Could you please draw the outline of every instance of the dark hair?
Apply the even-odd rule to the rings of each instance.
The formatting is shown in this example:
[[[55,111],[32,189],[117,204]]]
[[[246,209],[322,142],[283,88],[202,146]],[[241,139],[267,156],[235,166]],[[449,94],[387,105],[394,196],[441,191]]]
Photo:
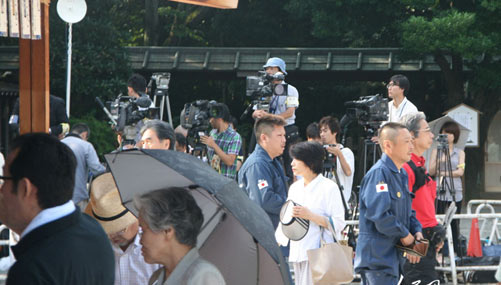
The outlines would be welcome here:
[[[144,94],[145,91],[147,86],[146,80],[142,75],[135,73],[128,79],[128,87],[131,87],[136,93],[140,94]]]
[[[40,208],[45,209],[61,205],[72,199],[75,177],[76,159],[71,149],[55,137],[44,133],[29,133],[15,138],[11,145],[10,152],[18,152],[11,164],[9,170],[14,181],[15,185],[23,178],[27,178],[31,183],[37,187],[37,197]],[[16,194],[16,186],[13,191]]]
[[[320,127],[327,126],[330,130],[333,133],[340,134],[341,130],[339,122],[337,118],[330,116],[326,116],[320,119],[319,125]]]
[[[378,132],[379,144],[382,151],[384,154],[383,141],[385,140],[389,140],[396,144],[397,141],[398,133],[400,129],[407,129],[406,126],[400,123],[394,122],[387,122],[380,128]]]
[[[84,123],[80,123],[73,125],[71,128],[70,133],[78,134],[79,135],[85,132],[89,133],[87,135],[89,138],[90,134],[90,128]]]
[[[170,188],[152,191],[134,198],[134,204],[152,231],[157,232],[173,227],[175,231],[176,240],[180,243],[192,247],[196,246],[197,238],[202,226],[204,218],[200,208],[191,194],[186,189],[177,187],[170,187]]]
[[[398,86],[402,89],[404,90],[404,95],[407,96],[410,89],[410,83],[407,77],[401,74],[396,74],[398,75],[395,75],[390,78],[390,82],[392,81]]]
[[[167,139],[170,141],[169,148],[171,150],[175,149],[175,144],[176,140],[174,131],[172,127],[167,123],[163,121],[159,120],[149,120],[151,121],[147,121],[140,131],[141,135],[143,135],[148,129],[152,129],[156,134],[159,140],[163,140]]]
[[[285,126],[286,124],[285,120],[282,117],[275,115],[268,114],[256,120],[255,124],[254,125],[254,130],[257,142],[258,141],[259,142],[261,134],[263,134],[270,135],[274,128],[274,127],[279,126]]]
[[[210,112],[211,114],[209,115],[215,118],[220,118],[224,121],[228,123],[230,123],[231,115],[229,109],[226,104],[222,103],[216,103],[211,107]]]
[[[320,138],[320,128],[318,123],[314,122],[310,124],[309,124],[306,129],[306,137],[309,138],[316,139]]]
[[[176,132],[175,134],[176,142],[177,144],[186,148],[187,141],[185,136],[181,133]]]
[[[236,129],[237,125],[238,125],[238,121],[234,116],[230,116],[230,121],[228,122],[232,124],[234,129]]]
[[[300,142],[291,146],[290,151],[290,156],[293,158],[301,161],[316,174],[319,174],[323,172],[323,163],[325,155],[325,152],[321,144],[317,142]]]
[[[453,143],[455,144],[458,142],[460,134],[460,129],[458,124],[454,122],[450,121],[443,124],[440,130],[440,133],[445,132],[445,133],[452,134],[454,137]]]

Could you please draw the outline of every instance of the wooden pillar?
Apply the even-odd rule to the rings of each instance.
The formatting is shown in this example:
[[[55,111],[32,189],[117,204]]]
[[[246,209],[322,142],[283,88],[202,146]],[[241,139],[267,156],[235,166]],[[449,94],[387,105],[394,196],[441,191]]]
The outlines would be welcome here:
[[[23,134],[33,132],[49,132],[49,116],[50,112],[49,107],[50,90],[49,86],[50,82],[49,55],[49,0],[46,0],[41,2],[41,14],[42,38],[39,40],[23,39],[19,39],[19,87],[20,105],[19,103],[20,133]]]

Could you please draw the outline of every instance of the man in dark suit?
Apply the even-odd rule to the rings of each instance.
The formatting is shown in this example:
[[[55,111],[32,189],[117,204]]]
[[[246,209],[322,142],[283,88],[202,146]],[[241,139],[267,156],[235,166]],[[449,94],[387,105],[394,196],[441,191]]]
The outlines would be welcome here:
[[[8,271],[7,284],[112,284],[114,280],[114,256],[106,234],[99,224],[89,216],[81,213],[71,200],[74,185],[76,161],[71,149],[55,137],[47,134],[34,133],[20,136],[13,141],[0,182],[0,220],[21,237],[19,243],[12,247],[16,262]]]

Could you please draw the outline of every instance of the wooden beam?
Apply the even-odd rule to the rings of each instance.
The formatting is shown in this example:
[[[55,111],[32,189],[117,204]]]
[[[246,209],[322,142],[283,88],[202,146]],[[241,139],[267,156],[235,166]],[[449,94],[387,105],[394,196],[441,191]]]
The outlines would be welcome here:
[[[19,74],[20,102],[20,134],[32,132],[49,132],[49,120],[50,108],[49,99],[50,97],[49,64],[49,1],[41,2],[42,40],[19,39],[20,70]]]

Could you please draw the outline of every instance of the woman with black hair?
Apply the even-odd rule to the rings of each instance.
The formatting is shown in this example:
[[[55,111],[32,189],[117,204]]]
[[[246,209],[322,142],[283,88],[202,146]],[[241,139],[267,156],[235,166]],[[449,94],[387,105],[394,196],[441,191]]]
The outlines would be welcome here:
[[[341,232],[345,226],[344,215],[344,210],[341,198],[339,187],[331,180],[322,176],[325,152],[322,146],[316,142],[303,142],[295,144],[291,147],[290,154],[293,159],[291,163],[293,173],[297,176],[303,177],[291,185],[288,195],[288,200],[292,200],[297,205],[293,207],[293,216],[309,220],[310,224],[307,234],[301,240],[295,241],[290,240],[290,249],[289,262],[292,262],[295,274],[295,284],[300,285],[313,284],[308,262],[307,250],[318,248],[320,247],[321,235],[326,243],[333,242],[332,234],[327,229],[330,217],[332,219],[337,239],[341,239]]]

